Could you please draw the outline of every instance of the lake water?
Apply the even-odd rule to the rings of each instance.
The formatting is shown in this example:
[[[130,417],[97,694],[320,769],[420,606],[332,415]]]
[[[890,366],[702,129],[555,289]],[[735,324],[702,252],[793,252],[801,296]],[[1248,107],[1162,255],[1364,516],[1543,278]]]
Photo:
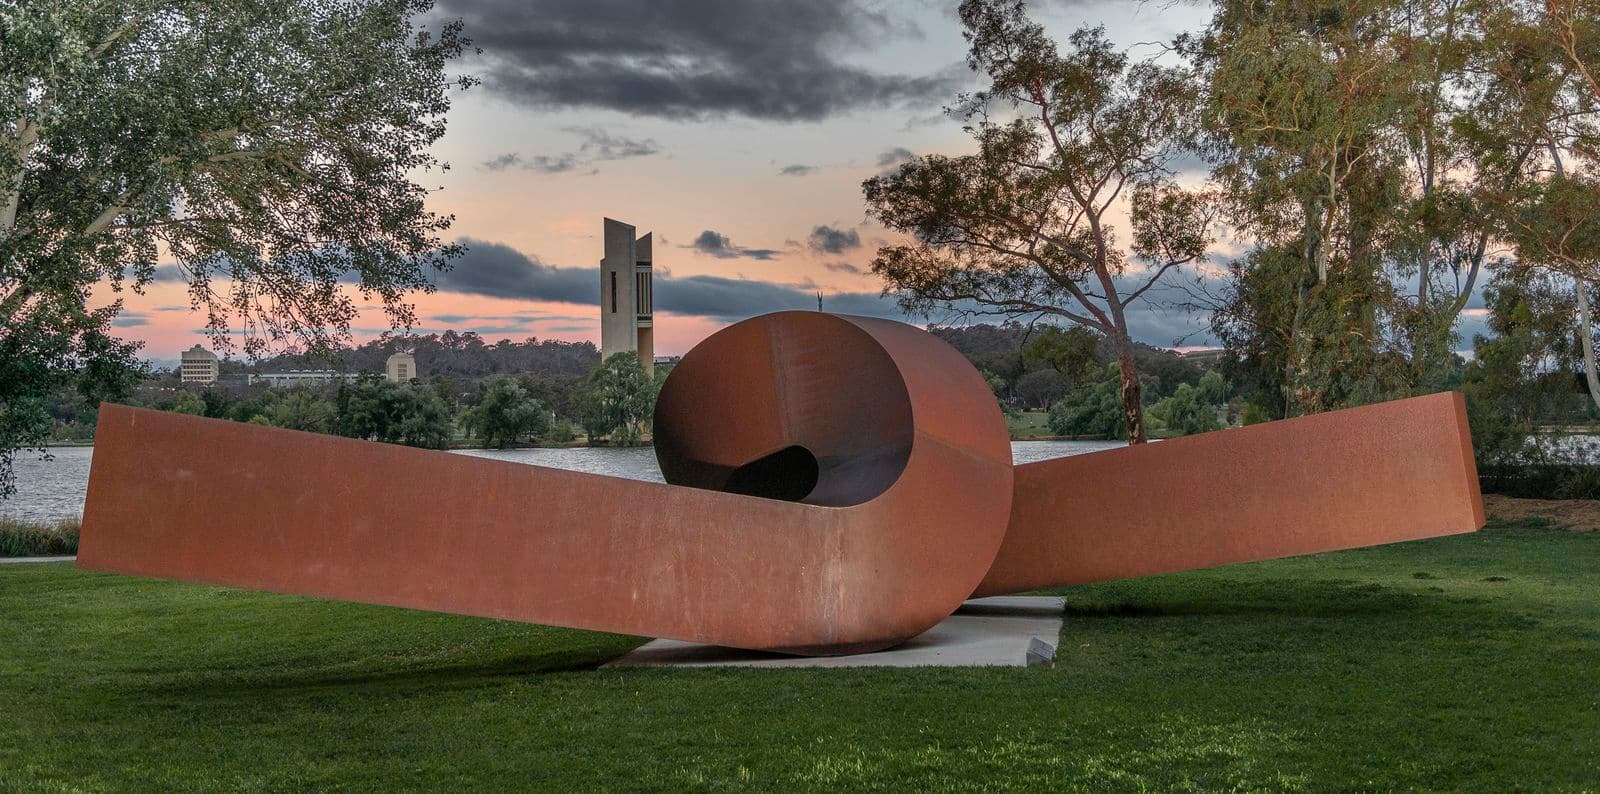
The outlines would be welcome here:
[[[93,447],[59,447],[51,449],[49,459],[42,460],[34,453],[20,452],[15,462],[17,493],[9,499],[0,500],[0,514],[33,521],[44,521],[81,516],[93,451]],[[658,482],[662,480],[653,449],[648,447],[622,448],[576,447],[556,449],[458,450],[460,454],[577,471]],[[1012,443],[1013,460],[1018,464],[1121,447],[1124,443],[1111,441],[1017,441]]]

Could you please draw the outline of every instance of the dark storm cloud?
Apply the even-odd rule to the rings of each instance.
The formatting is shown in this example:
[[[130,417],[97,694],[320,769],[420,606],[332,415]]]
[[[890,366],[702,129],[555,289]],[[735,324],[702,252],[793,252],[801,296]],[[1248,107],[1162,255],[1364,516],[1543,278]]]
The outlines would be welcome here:
[[[633,0],[445,0],[443,12],[463,17],[484,61],[483,77],[489,90],[516,103],[535,107],[608,109],[635,115],[680,119],[701,119],[733,115],[776,121],[814,121],[857,109],[936,102],[948,98],[965,79],[964,70],[952,68],[930,75],[885,74],[851,64],[841,55],[881,46],[885,41],[922,35],[912,22],[868,7],[860,0],[679,0],[672,2],[637,2]]]
[[[815,166],[800,164],[792,164],[780,169],[779,174],[785,176],[807,176],[817,172],[819,168]]]
[[[838,229],[825,225],[820,225],[815,227],[808,237],[807,244],[812,251],[819,253],[840,254],[847,250],[861,247],[860,234],[854,229]]]
[[[599,276],[596,270],[553,267],[501,244],[464,239],[467,249],[450,270],[435,274],[434,282],[440,290],[493,297],[575,303],[596,303],[599,295]]]
[[[687,247],[707,255],[722,259],[745,258],[760,260],[768,260],[781,253],[773,249],[750,249],[737,246],[726,236],[712,230],[703,230]]]

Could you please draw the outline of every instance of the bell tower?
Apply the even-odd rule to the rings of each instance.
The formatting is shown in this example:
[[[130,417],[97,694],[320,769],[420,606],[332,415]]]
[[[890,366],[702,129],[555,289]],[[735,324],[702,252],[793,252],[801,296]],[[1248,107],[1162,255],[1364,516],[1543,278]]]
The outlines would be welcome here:
[[[635,226],[605,217],[603,225],[604,253],[600,270],[601,348],[602,360],[618,352],[635,352],[647,372],[653,373],[652,236],[649,232],[637,238]]]

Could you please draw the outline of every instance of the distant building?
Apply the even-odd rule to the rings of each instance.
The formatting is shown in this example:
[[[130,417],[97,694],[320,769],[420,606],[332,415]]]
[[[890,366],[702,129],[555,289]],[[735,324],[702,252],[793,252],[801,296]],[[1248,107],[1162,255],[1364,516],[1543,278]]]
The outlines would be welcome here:
[[[386,377],[389,381],[399,383],[408,383],[412,380],[422,377],[416,366],[414,356],[409,353],[397,352],[388,357],[386,364]]]
[[[270,388],[292,388],[299,385],[340,381],[353,382],[359,377],[359,373],[344,373],[329,369],[319,370],[294,370],[249,375],[249,384],[263,383]]]
[[[217,381],[219,370],[218,356],[198,344],[181,354],[180,375],[181,382],[211,385]]]
[[[618,352],[635,352],[646,370],[653,372],[654,361],[652,307],[652,235],[648,233],[641,237],[635,237],[635,227],[609,218],[604,218],[604,257],[601,262],[601,350],[602,360]]]

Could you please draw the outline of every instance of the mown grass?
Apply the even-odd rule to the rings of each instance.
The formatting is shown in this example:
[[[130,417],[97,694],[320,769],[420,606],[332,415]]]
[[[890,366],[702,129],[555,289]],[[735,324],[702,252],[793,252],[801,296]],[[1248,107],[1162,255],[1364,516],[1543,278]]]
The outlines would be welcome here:
[[[1021,440],[1054,437],[1048,425],[1048,412],[1042,411],[1021,411],[1005,415],[1010,436],[1014,440]]]
[[[76,520],[62,520],[46,523],[29,522],[6,516],[0,516],[0,557],[21,557],[75,555],[77,550],[80,522]]]
[[[631,638],[79,572],[64,563],[0,568],[0,790],[520,790],[837,789],[932,790],[1595,790],[1600,774],[1600,534],[1501,525],[1474,535],[1065,590],[1070,604],[1054,669],[730,670],[592,669],[638,642]]]

